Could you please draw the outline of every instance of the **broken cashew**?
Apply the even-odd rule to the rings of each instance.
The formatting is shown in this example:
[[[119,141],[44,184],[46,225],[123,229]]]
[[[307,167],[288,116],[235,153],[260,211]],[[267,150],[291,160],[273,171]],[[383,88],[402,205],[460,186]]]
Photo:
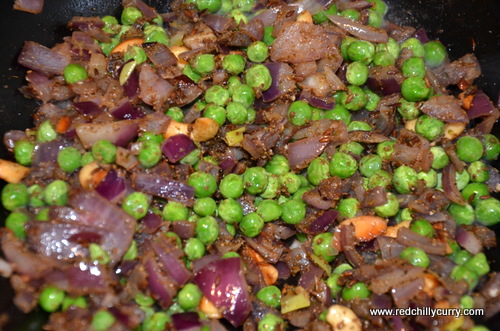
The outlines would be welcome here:
[[[30,169],[14,162],[9,161],[0,159],[0,178],[10,183],[18,183],[29,173]]]
[[[452,140],[459,136],[465,129],[466,127],[466,123],[447,123],[444,127],[444,137],[450,140]]]
[[[218,319],[222,318],[222,314],[216,306],[204,296],[203,296],[199,304],[199,310],[205,314],[208,318]]]
[[[184,134],[190,137],[193,141],[200,142],[206,141],[213,138],[217,133],[219,129],[218,123],[214,120],[210,118],[205,118],[201,117],[197,118],[193,124],[181,123],[174,120],[171,120],[166,130],[163,134],[164,138],[167,139],[172,136],[179,134]]]
[[[361,322],[357,316],[350,308],[340,305],[333,305],[329,307],[327,312],[326,319],[331,326],[334,331],[361,331],[362,327]]]
[[[107,172],[99,167],[96,161],[89,163],[82,168],[78,174],[80,183],[83,188],[95,188],[102,180],[106,176]]]

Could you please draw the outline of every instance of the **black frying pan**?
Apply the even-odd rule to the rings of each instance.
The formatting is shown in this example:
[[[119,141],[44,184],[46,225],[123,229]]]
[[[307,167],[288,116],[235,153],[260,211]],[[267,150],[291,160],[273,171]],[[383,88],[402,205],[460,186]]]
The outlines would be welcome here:
[[[497,104],[500,88],[500,20],[498,16],[498,0],[385,0],[389,5],[388,19],[400,24],[425,28],[432,39],[439,39],[448,47],[452,60],[473,51],[479,59],[484,73],[476,82]],[[32,126],[31,114],[36,105],[35,101],[24,98],[17,90],[24,82],[25,69],[17,65],[16,59],[24,40],[32,40],[48,46],[61,41],[63,36],[68,35],[66,24],[73,16],[98,16],[119,14],[119,0],[46,0],[43,12],[39,16],[12,10],[13,0],[2,0],[0,4],[0,136],[7,130],[16,129],[24,129]],[[39,330],[44,321],[45,315],[35,311],[27,317],[20,314],[11,302],[12,292],[6,279],[0,278],[0,314],[6,312],[11,316],[12,322],[8,328],[12,330]],[[488,254],[490,258],[492,269],[500,271],[500,250],[490,250]],[[169,0],[145,0],[160,12],[167,12]],[[485,323],[493,330],[500,330],[500,316]],[[0,224],[4,221],[7,214],[4,210],[0,210]],[[0,143],[0,158],[6,158],[6,151]],[[497,125],[496,135],[500,137],[500,129]],[[500,238],[500,230],[497,226],[496,233]]]

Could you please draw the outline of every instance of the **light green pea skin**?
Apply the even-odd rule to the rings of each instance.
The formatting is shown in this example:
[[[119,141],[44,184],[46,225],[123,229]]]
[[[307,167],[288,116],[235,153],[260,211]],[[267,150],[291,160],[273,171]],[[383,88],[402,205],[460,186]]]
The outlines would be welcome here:
[[[411,210],[410,212],[409,208],[405,208],[400,211],[401,212],[397,215],[398,217],[397,222],[399,223],[403,221],[412,221],[413,219],[412,215],[411,214]]]
[[[369,154],[365,156],[359,161],[359,169],[362,175],[366,177],[370,177],[373,173],[381,169],[382,167],[382,159],[379,155],[373,154]]]
[[[139,46],[134,46],[130,48],[124,53],[124,62],[129,62],[127,61],[133,60],[135,61],[137,65],[141,64],[147,61],[147,56],[144,50]]]
[[[189,311],[197,307],[201,300],[203,295],[201,291],[197,285],[190,283],[188,283],[180,290],[177,297],[179,305],[184,309]]]
[[[146,316],[146,318],[142,324],[142,331],[160,331],[167,330],[169,326],[168,324],[171,323],[171,319],[169,314],[165,312],[161,311],[160,312],[156,312],[152,313],[151,314],[150,316]]]
[[[39,210],[35,217],[35,220],[40,221],[47,221],[49,218],[49,214],[50,208],[44,208],[40,210]]]
[[[474,182],[485,182],[489,180],[489,173],[488,168],[484,162],[480,160],[472,162],[468,167],[467,170],[470,176],[470,180]]]
[[[282,189],[283,190],[289,194],[293,194],[298,191],[298,190],[301,186],[301,181],[300,177],[296,174],[291,172],[289,172],[279,176],[279,179]]]
[[[387,203],[383,205],[375,207],[373,209],[378,216],[383,217],[391,217],[397,215],[397,214],[399,210],[399,202],[397,198],[393,193],[389,192],[387,194]]]
[[[437,172],[433,169],[431,169],[427,172],[420,172],[416,175],[419,180],[423,180],[425,183],[426,187],[431,188],[436,187],[438,179],[437,178]]]
[[[115,322],[115,318],[111,313],[106,310],[99,310],[99,311],[95,313],[92,319],[91,325],[94,331],[105,331],[109,329]]]
[[[459,225],[469,225],[473,224],[473,223],[475,219],[474,208],[469,204],[467,204],[463,206],[455,203],[451,203],[448,209],[448,211],[451,215],[454,221]]]
[[[302,221],[306,214],[306,208],[305,203],[301,200],[296,200],[292,199],[287,201],[282,204],[282,214],[281,219],[285,222],[289,224],[296,224]]]
[[[268,313],[259,321],[257,329],[259,331],[273,331],[284,330],[285,328],[285,323],[283,319],[271,313]]]
[[[199,239],[206,245],[212,244],[217,238],[219,234],[219,227],[217,222],[215,218],[211,216],[206,216],[199,219],[196,223],[196,229],[195,227],[196,237]]]
[[[191,66],[190,64],[186,64],[181,72],[194,82],[197,83],[203,77],[195,71],[194,70]]]
[[[277,219],[281,217],[282,213],[282,208],[277,201],[269,199],[260,202],[257,207],[257,212],[264,220],[264,222],[269,222]]]
[[[44,200],[48,205],[56,205],[63,206],[67,204],[68,187],[67,183],[61,180],[55,180],[46,186],[43,192]]]
[[[362,121],[352,121],[348,126],[348,130],[349,132],[354,131],[370,131],[372,130],[371,126],[367,123]]]
[[[417,39],[412,37],[408,39],[401,44],[401,49],[405,48],[409,48],[413,51],[413,55],[416,57],[424,57],[424,47],[421,42]]]
[[[317,186],[324,179],[328,178],[330,174],[329,173],[329,163],[327,159],[323,157],[319,157],[310,162],[307,171],[307,178],[312,185]]]
[[[279,307],[281,303],[281,290],[276,286],[272,285],[264,287],[257,292],[256,297],[267,305],[271,306],[272,307]]]
[[[180,203],[175,201],[169,201],[165,206],[162,212],[162,216],[164,220],[171,221],[176,221],[187,220],[189,215],[189,210],[187,207]]]
[[[111,260],[108,253],[99,245],[95,243],[90,243],[89,246],[89,251],[90,257],[92,261],[97,261],[99,264],[104,265],[108,264]]]
[[[394,147],[396,143],[396,141],[392,140],[388,140],[377,144],[376,153],[384,160],[390,160],[391,156],[392,155],[394,151]]]
[[[263,167],[251,167],[247,168],[243,175],[243,180],[245,189],[249,194],[256,195],[263,192],[268,184],[268,175]]]
[[[266,171],[272,174],[278,175],[282,175],[290,171],[290,166],[289,168],[288,160],[285,156],[278,154],[272,156],[271,160],[266,163],[265,167]]]
[[[37,132],[37,141],[40,142],[48,142],[53,140],[57,138],[57,133],[52,126],[52,125],[49,120],[45,121],[41,124],[40,125]]]
[[[43,190],[40,185],[36,184],[34,184],[28,188],[29,200],[29,206],[35,208],[41,207],[45,205],[44,201],[43,200]]]
[[[458,265],[453,268],[453,269],[450,275],[451,278],[456,281],[464,280],[467,283],[470,290],[474,289],[477,285],[478,283],[479,277],[476,272],[467,268],[463,265]]]
[[[418,177],[417,172],[412,168],[408,166],[403,166],[398,167],[394,172],[393,177],[393,184],[395,188],[398,192],[402,194],[406,194],[410,193],[415,189],[417,185]]]
[[[85,297],[80,296],[75,298],[73,297],[65,297],[62,304],[62,311],[66,311],[68,308],[72,307],[76,307],[86,309],[87,307],[87,302],[85,298]]]
[[[334,109],[330,110],[324,111],[324,118],[327,119],[340,120],[349,125],[351,121],[351,115],[350,111],[339,103],[336,103]]]
[[[83,154],[81,160],[81,165],[82,167],[94,161],[96,161],[95,160],[91,152],[87,152]]]
[[[133,192],[127,196],[124,200],[122,204],[122,209],[128,214],[137,219],[143,218],[146,215],[149,208],[149,201],[148,197],[144,194],[140,192]]]
[[[134,260],[137,257],[138,253],[137,242],[133,240],[132,240],[131,244],[124,255],[123,258],[124,261],[130,260]]]
[[[365,106],[365,109],[369,111],[375,111],[381,98],[378,95],[367,88],[364,88],[363,90],[368,98],[368,101]]]
[[[420,112],[419,107],[417,102],[409,101],[408,101],[403,98],[402,97],[399,101],[400,105],[397,108],[398,113],[400,114],[403,119],[408,120],[412,120],[416,118],[420,115]]]
[[[477,254],[467,261],[464,265],[467,268],[475,272],[480,276],[484,276],[490,272],[490,267],[487,259],[484,253],[483,254],[482,252]]]
[[[188,164],[194,166],[192,167],[196,167],[196,165],[200,160],[202,152],[198,149],[195,149],[181,159],[179,162],[183,164]]]
[[[64,291],[58,287],[52,286],[46,286],[40,294],[39,301],[40,306],[47,312],[55,312],[61,305],[64,299],[65,295]]]
[[[460,173],[458,172],[455,173],[456,184],[459,191],[463,190],[467,185],[469,183],[470,179],[469,173],[465,170]]]
[[[350,154],[354,154],[360,156],[361,156],[364,150],[364,148],[362,144],[358,142],[352,141],[351,142],[345,143],[340,145],[338,151],[343,153]]]
[[[275,198],[280,192],[280,185],[279,176],[278,176],[274,174],[268,174],[268,183],[264,191],[258,195],[262,198],[269,199]]]
[[[355,216],[360,209],[360,203],[357,199],[353,198],[346,198],[341,200],[340,200],[338,205],[336,209],[340,212],[340,216],[344,218],[351,218]]]
[[[25,224],[30,220],[30,216],[26,213],[19,211],[14,211],[9,214],[5,220],[5,227],[13,232],[16,237],[21,239],[25,239],[26,237]]]
[[[448,164],[450,160],[448,156],[443,148],[439,146],[434,146],[430,148],[430,150],[434,157],[433,160],[432,164],[432,168],[438,170],[443,168]]]

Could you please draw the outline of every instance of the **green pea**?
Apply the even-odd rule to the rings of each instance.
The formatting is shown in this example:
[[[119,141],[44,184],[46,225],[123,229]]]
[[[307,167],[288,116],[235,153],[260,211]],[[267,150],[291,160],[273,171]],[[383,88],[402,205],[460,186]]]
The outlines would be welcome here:
[[[423,136],[427,139],[431,141],[437,138],[443,134],[444,130],[444,124],[443,122],[428,115],[424,114],[419,117],[415,125],[415,131],[419,134]]]
[[[458,265],[462,265],[464,264],[472,258],[472,256],[468,251],[464,250],[460,250],[454,254],[453,261]]]
[[[246,61],[244,57],[238,54],[229,54],[224,57],[222,63],[222,68],[229,72],[229,73],[233,75],[237,75],[243,72],[245,68],[246,64]]]
[[[370,131],[372,130],[371,126],[367,123],[362,121],[352,121],[348,126],[348,130],[349,132],[354,131]]]
[[[182,73],[194,82],[197,83],[201,80],[202,77],[188,64],[186,64],[183,69],[182,72]]]
[[[373,27],[377,28],[381,28],[384,22],[383,17],[381,14],[374,10],[370,9],[369,11],[368,9],[369,15],[368,20],[368,24]]]
[[[333,15],[337,14],[337,8],[335,4],[332,4],[328,9],[321,11],[311,16],[313,17],[314,23],[319,24],[326,22],[328,19],[326,15]]]
[[[201,291],[197,285],[191,283],[187,283],[179,292],[177,298],[178,298],[178,302],[181,307],[186,310],[192,310],[196,308],[201,300],[203,295]]]
[[[441,65],[445,60],[447,56],[447,51],[443,44],[437,41],[428,41],[424,46],[424,56],[425,64],[430,67],[436,67]]]
[[[405,221],[412,221],[413,219],[411,211],[410,212],[409,208],[405,208],[401,210],[397,216],[399,218],[395,220],[399,223]]]
[[[358,86],[364,85],[368,78],[368,74],[369,74],[368,68],[365,63],[359,61],[355,61],[350,63],[347,67],[346,72],[346,78],[349,83],[349,84],[353,85]]]
[[[195,149],[182,158],[179,162],[183,164],[188,164],[196,167],[195,165],[200,161],[201,153],[202,152],[198,149]]]
[[[387,6],[384,1],[380,0],[368,0],[368,2],[372,4],[372,9],[379,13],[382,17],[383,16],[386,14],[387,10]]]
[[[240,103],[246,107],[250,107],[253,105],[255,98],[255,94],[253,90],[249,85],[245,84],[241,84],[237,86],[232,90],[232,101]],[[251,122],[253,121],[249,121],[247,122]]]
[[[350,155],[342,152],[338,152],[333,155],[330,164],[329,168],[331,176],[337,176],[343,179],[347,178],[353,175],[357,171],[358,167],[356,159]]]
[[[253,8],[255,4],[255,1],[253,0],[233,0],[233,4],[234,8],[238,9],[245,12],[250,12]]]
[[[109,329],[115,322],[115,318],[113,314],[112,314],[106,310],[98,310],[94,315],[92,319],[91,325],[94,331],[105,331]],[[134,8],[132,7],[126,7],[129,8]]]
[[[430,262],[430,261],[426,253],[421,248],[415,247],[406,247],[401,253],[400,255],[402,259],[407,261],[413,265],[419,267],[427,268],[429,266]]]
[[[39,210],[35,217],[35,220],[42,221],[47,221],[49,218],[49,214],[50,210],[49,208],[46,208]]]
[[[362,144],[358,142],[352,141],[340,145],[338,151],[343,153],[356,155],[361,156],[364,150],[364,148]]]
[[[475,210],[476,218],[478,222],[484,225],[488,226],[492,226],[500,222],[500,201],[494,198],[490,198],[486,199],[479,199],[476,205]]]
[[[205,254],[205,246],[203,242],[200,239],[196,238],[189,238],[186,242],[185,244],[184,251],[188,259],[192,261],[200,258],[204,256]]]
[[[484,253],[478,253],[466,262],[465,262],[464,266],[470,270],[474,271],[479,276],[483,276],[489,273],[490,271],[490,267],[488,263],[488,261]]]
[[[281,303],[281,291],[277,286],[271,285],[272,286],[268,286],[264,287],[257,292],[256,297],[264,303],[272,307],[279,307]]]
[[[110,262],[110,258],[108,253],[99,245],[95,243],[90,243],[88,249],[89,247],[89,252],[91,260],[93,261],[97,261],[99,264],[104,265],[108,264]]]
[[[396,61],[394,57],[389,51],[385,50],[383,51],[377,51],[374,56],[373,60],[373,64],[377,66],[388,67],[386,66],[394,65]]]
[[[264,220],[259,214],[255,212],[251,212],[244,216],[239,224],[239,227],[243,235],[250,237],[254,237],[258,235],[262,230],[264,226]]]
[[[400,47],[397,41],[392,38],[389,38],[387,43],[383,43],[377,44],[376,49],[377,52],[389,52],[390,55],[395,59],[399,58],[400,51]]]
[[[375,207],[373,209],[378,216],[383,217],[391,217],[397,215],[397,214],[399,210],[399,202],[397,198],[393,193],[389,192],[387,194],[387,202],[386,204]]]
[[[76,148],[72,147],[66,147],[58,153],[57,160],[60,168],[66,172],[70,173],[73,172],[81,166],[81,153]]]
[[[122,24],[128,25],[132,25],[138,19],[142,17],[143,17],[142,13],[138,8],[134,7],[125,7],[122,12],[121,15],[121,20]]]
[[[370,177],[373,173],[382,168],[382,159],[379,155],[373,154],[369,154],[365,156],[359,161],[359,169],[362,175],[368,177]]]
[[[268,183],[268,175],[263,167],[251,167],[247,168],[243,175],[243,180],[246,191],[250,194],[255,195],[262,193],[265,189]]]
[[[137,242],[133,240],[132,241],[129,247],[125,253],[123,257],[123,260],[126,261],[128,260],[129,261],[136,259],[138,254]]]
[[[65,297],[62,303],[62,311],[66,311],[68,308],[72,307],[76,307],[86,309],[87,307],[87,302],[85,298],[85,297],[80,296],[75,298],[73,297]]]
[[[222,196],[226,198],[231,198],[236,199],[242,195],[245,187],[244,182],[242,177],[236,174],[227,174],[221,181],[219,186],[219,190]]]
[[[113,16],[111,16],[107,15],[107,16],[102,17],[102,20],[105,24],[104,28],[103,26],[103,31],[105,31],[105,32],[113,35],[117,33],[120,29],[118,20]]]
[[[160,311],[161,312],[155,312],[150,315],[151,316],[146,316],[146,318],[142,324],[142,330],[145,331],[160,331],[167,330],[168,328],[168,324],[171,323],[171,319],[168,313]]]
[[[430,96],[431,90],[427,85],[423,78],[419,77],[407,77],[403,82],[401,86],[401,93],[404,98],[408,101],[413,101],[413,102],[426,100]]]
[[[29,195],[27,187],[21,183],[7,183],[2,190],[1,198],[4,208],[10,211],[12,211],[17,208],[27,206],[29,202]]]
[[[353,9],[346,9],[339,13],[339,16],[342,16],[351,20],[356,21],[360,19],[360,14],[357,10]]]
[[[206,245],[212,244],[217,238],[219,234],[219,227],[217,222],[215,218],[211,216],[206,216],[199,219],[196,223],[196,229],[195,227],[196,237],[199,239]]]
[[[264,220],[264,222],[269,222],[277,219],[281,217],[282,212],[282,208],[276,200],[266,199],[268,200],[264,200],[258,204],[257,208],[257,212]]]
[[[14,155],[17,163],[21,164],[22,165],[27,166],[31,165],[32,161],[33,153],[35,148],[35,144],[28,140],[26,140],[22,139],[24,140],[19,140],[15,142],[14,147]]]
[[[48,205],[57,205],[62,206],[66,205],[67,201],[68,191],[68,187],[67,183],[61,180],[55,180],[47,185],[44,190],[43,194],[44,200]]]
[[[324,118],[326,119],[330,119],[343,121],[348,126],[351,121],[351,113],[343,106],[339,104],[336,104],[334,108],[335,109],[325,111],[324,114]]]
[[[323,180],[329,177],[329,163],[327,159],[323,157],[319,157],[311,161],[307,169],[307,178],[312,185],[316,186]]]
[[[491,161],[497,159],[499,154],[500,154],[500,142],[497,137],[491,134],[486,134],[483,136],[484,152],[484,159]]]
[[[331,262],[337,256],[338,252],[334,247],[332,242],[333,238],[333,234],[329,232],[325,232],[317,235],[313,239],[312,244],[313,252],[315,255],[320,257],[327,262]]]
[[[355,216],[360,209],[360,203],[357,199],[353,198],[345,198],[340,200],[337,206],[337,210],[339,211],[341,217],[346,218],[351,218]]]
[[[366,105],[368,101],[368,97],[362,88],[358,86],[349,85],[344,93],[342,92],[340,101],[344,107],[351,111],[355,111],[361,109]]]
[[[469,183],[461,192],[461,193],[464,199],[469,202],[472,206],[476,207],[479,201],[490,196],[489,190],[487,185],[483,183]]]
[[[174,120],[178,122],[182,122],[184,117],[184,114],[181,108],[179,107],[170,107],[164,114],[170,117]],[[161,144],[163,140],[163,137],[160,135],[156,135],[149,133],[151,135],[157,136],[159,137],[158,140],[154,140],[158,143]],[[147,133],[146,131],[143,135]]]
[[[434,146],[430,148],[430,150],[434,157],[433,156],[432,168],[438,170],[443,168],[448,164],[450,160],[448,156],[443,148],[439,146]]]
[[[437,172],[433,169],[431,169],[427,172],[419,172],[417,175],[418,179],[424,181],[426,186],[427,187],[431,188],[436,187],[438,179],[437,176]]]
[[[251,44],[248,47],[246,51],[247,56],[249,60],[256,63],[260,63],[265,61],[269,55],[269,52],[267,44],[261,41],[256,41]]]
[[[160,145],[158,143],[151,141],[145,141],[141,143],[141,148],[137,157],[140,164],[146,168],[150,168],[156,165],[160,161],[162,157],[162,153]]]
[[[383,170],[376,170],[366,181],[366,189],[371,189],[380,186],[387,188],[391,185],[392,181],[391,175],[385,171]]]
[[[488,181],[489,177],[489,173],[487,165],[483,162],[483,161],[479,160],[475,161],[470,164],[467,170],[470,176],[471,181],[476,182],[484,182]]]
[[[472,331],[491,331],[488,327],[481,325],[477,325],[473,327],[469,330]]]
[[[254,65],[248,69],[245,75],[245,79],[247,84],[253,88],[259,89],[263,91],[267,90],[271,86],[272,78],[269,69],[265,66],[261,64],[256,64],[258,65]]]
[[[217,207],[216,203],[214,199],[210,197],[202,197],[204,198],[200,198],[196,199],[193,209],[195,213],[201,216],[209,216],[214,214]]]
[[[414,56],[409,58],[404,61],[402,67],[401,66],[401,71],[405,77],[419,77],[424,78],[426,74],[426,70],[424,60],[423,58]]]
[[[470,178],[469,173],[465,170],[461,172],[462,173],[456,172],[455,175],[456,183],[458,190],[461,190],[465,188],[469,182]]]
[[[312,118],[312,109],[307,102],[303,100],[299,100],[292,103],[288,110],[288,120],[293,124],[298,126],[303,125],[310,121]]]
[[[81,160],[81,165],[82,167],[94,161],[96,161],[95,160],[91,152],[87,152],[83,154]]]
[[[46,286],[40,294],[39,299],[39,304],[45,311],[50,312],[54,312],[59,309],[64,299],[65,295],[64,291],[54,286]]]
[[[191,66],[194,70],[200,74],[204,75],[212,73],[215,67],[215,63],[214,56],[213,54],[202,54],[195,56],[190,62]]]
[[[126,196],[122,204],[122,209],[128,214],[137,219],[143,218],[147,214],[149,207],[149,201],[148,197],[144,194],[140,192],[134,192]]]
[[[187,220],[189,215],[189,211],[187,207],[180,203],[175,201],[169,201],[165,206],[162,212],[162,216],[164,220],[171,221],[176,221]]]
[[[195,197],[199,198],[211,196],[217,189],[217,183],[215,178],[211,174],[203,172],[198,171],[191,174],[187,180],[187,184],[193,187],[195,191]]]
[[[141,64],[147,61],[147,56],[144,50],[139,46],[133,46],[128,48],[124,54],[124,62],[129,62],[127,61],[133,60],[135,61],[137,65]]]
[[[6,228],[11,230],[17,238],[24,239],[26,238],[25,225],[30,219],[30,216],[26,213],[19,211],[14,211],[9,214],[5,220],[5,226]]]
[[[474,221],[475,217],[474,208],[469,204],[467,204],[463,206],[455,203],[451,203],[448,209],[448,211],[451,215],[454,221],[458,224],[471,225]]]
[[[265,166],[265,170],[269,173],[277,175],[281,175],[286,173],[290,171],[288,160],[285,156],[278,154],[271,156],[271,160],[268,161]]]
[[[145,42],[148,43],[152,43],[154,42],[162,44],[168,47],[170,43],[170,41],[165,31],[162,27],[153,25],[148,25],[144,30],[145,38]]]
[[[401,49],[408,48],[412,50],[413,52],[413,56],[418,57],[424,57],[424,53],[425,53],[424,47],[419,40],[413,37],[408,39],[401,44]]]
[[[285,328],[285,323],[283,319],[278,316],[271,313],[267,313],[258,323],[257,330],[260,331],[273,331],[284,330]]]
[[[273,36],[274,26],[270,25],[272,26],[266,26],[264,29],[264,33],[263,40],[266,45],[271,46],[276,38]]]
[[[349,287],[344,287],[342,291],[342,298],[345,300],[351,301],[356,299],[360,299],[367,298],[371,295],[371,291],[368,289],[367,285],[362,282],[358,282]]]
[[[327,278],[326,283],[327,285],[330,289],[332,297],[336,297],[338,293],[339,293],[342,291],[343,287],[339,285],[338,286],[338,281],[341,276],[340,274],[333,273]]]
[[[34,184],[27,189],[29,196],[29,206],[35,208],[41,207],[45,205],[44,201],[43,200],[43,190],[40,185],[36,184]]]
[[[377,144],[376,151],[379,156],[384,160],[390,160],[391,157],[394,152],[394,148],[396,143],[396,141],[392,140],[388,140]]]
[[[230,94],[228,90],[223,87],[219,85],[214,85],[212,86],[206,90],[205,95],[205,101],[208,103],[213,103],[220,106],[225,106],[228,102],[230,98]]]
[[[432,238],[434,237],[435,231],[433,227],[427,220],[423,219],[419,219],[415,221],[410,225],[410,229],[420,235]]]
[[[74,63],[69,63],[64,69],[63,73],[65,80],[67,84],[74,84],[80,81],[85,80],[89,77],[88,76],[86,70],[82,65]]]
[[[458,156],[462,161],[469,162],[473,162],[479,160],[482,156],[484,152],[483,146],[481,142],[478,138],[470,136],[464,136],[459,138],[456,144],[456,151]]]
[[[280,194],[280,189],[281,191],[280,185],[280,181],[278,176],[273,174],[268,174],[268,183],[264,191],[259,194],[259,198],[270,199],[275,198],[276,196]]]
[[[466,282],[470,290],[474,289],[477,285],[479,280],[479,278],[476,272],[467,268],[463,265],[459,265],[454,267],[450,275],[451,278],[457,282],[463,280]]]
[[[372,61],[375,54],[375,46],[371,42],[360,40],[356,40],[351,42],[347,48],[347,52],[346,53],[348,57],[351,61],[360,61],[367,65]]]
[[[465,295],[460,298],[460,308],[465,309],[470,309],[474,308],[474,300],[472,296],[468,295]]]
[[[37,141],[42,142],[48,142],[53,140],[57,138],[57,133],[52,126],[52,124],[47,120],[40,124],[40,125],[37,132]]]
[[[339,275],[343,273],[348,270],[352,270],[353,268],[352,266],[347,263],[341,263],[343,264],[339,264],[337,267],[336,266],[332,272],[334,274],[339,274]]]
[[[420,115],[419,104],[415,102],[405,100],[405,99],[401,98],[399,101],[400,105],[397,108],[398,113],[400,114],[403,119],[407,120],[411,120],[416,118]]]
[[[365,109],[369,111],[375,111],[378,106],[379,102],[382,99],[378,95],[367,88],[362,89],[365,93],[368,99],[368,100],[365,106]]]
[[[301,178],[301,177],[294,173],[290,172],[289,172],[279,176],[279,181],[282,187],[283,191],[287,192],[289,194],[293,194],[297,192],[301,186],[302,185]]]
[[[285,222],[289,224],[296,224],[302,221],[306,214],[306,208],[305,203],[301,200],[294,200],[292,199],[287,201],[282,204],[282,212],[281,219]]]
[[[399,193],[403,194],[407,194],[412,192],[417,187],[418,177],[417,172],[412,168],[408,166],[403,165],[395,169],[393,176],[393,183],[395,188]]]
[[[238,125],[244,124],[247,121],[248,115],[246,107],[242,104],[238,102],[229,102],[229,103],[226,108],[227,115],[227,119],[230,123]]]
[[[95,160],[108,164],[114,163],[115,161],[117,151],[117,147],[108,140],[98,140],[92,147],[92,154]]]

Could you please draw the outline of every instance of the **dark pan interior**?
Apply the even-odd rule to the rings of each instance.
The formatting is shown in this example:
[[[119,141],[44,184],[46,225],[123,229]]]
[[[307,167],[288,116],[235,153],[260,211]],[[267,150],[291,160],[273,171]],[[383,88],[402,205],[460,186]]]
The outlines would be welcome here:
[[[498,0],[385,0],[389,5],[388,19],[397,23],[426,29],[431,39],[440,39],[449,50],[451,59],[455,59],[469,52],[474,52],[480,60],[484,75],[476,83],[497,103],[499,99],[500,81],[500,21],[498,17]],[[0,1],[0,31],[2,31],[2,53],[0,57],[0,135],[10,129],[24,129],[32,126],[31,114],[36,105],[35,101],[24,98],[18,91],[24,80],[25,69],[17,65],[16,60],[24,40],[32,40],[48,46],[61,41],[68,31],[65,25],[73,16],[90,16],[119,15],[119,0],[102,0],[46,0],[43,14],[34,15],[12,10],[12,1]],[[8,328],[12,330],[39,330],[45,315],[36,312],[27,317],[20,314],[11,302],[12,292],[6,279],[0,278],[0,313],[6,312],[11,316],[12,322]],[[490,250],[488,254],[491,261],[492,270],[500,271],[500,250]],[[147,1],[161,12],[168,11],[168,0]],[[500,330],[500,316],[485,323],[493,330]],[[2,143],[0,144],[0,158],[8,157]],[[0,210],[0,223],[2,224],[7,214],[5,210]],[[495,132],[500,137],[500,129],[497,125]],[[499,226],[495,231],[500,235]]]

